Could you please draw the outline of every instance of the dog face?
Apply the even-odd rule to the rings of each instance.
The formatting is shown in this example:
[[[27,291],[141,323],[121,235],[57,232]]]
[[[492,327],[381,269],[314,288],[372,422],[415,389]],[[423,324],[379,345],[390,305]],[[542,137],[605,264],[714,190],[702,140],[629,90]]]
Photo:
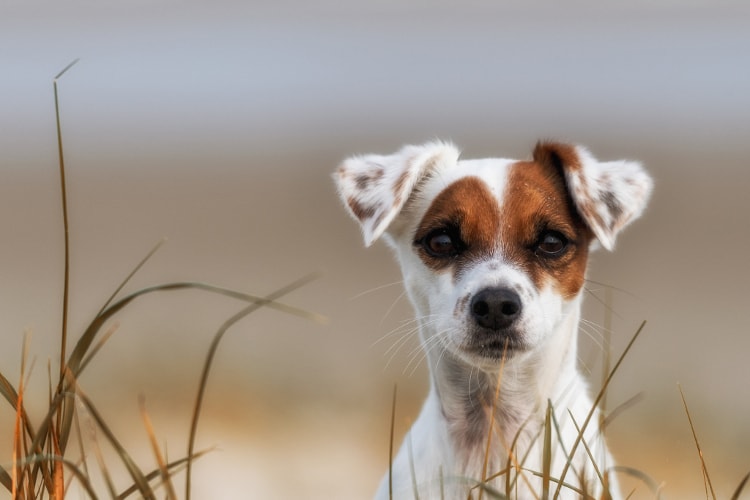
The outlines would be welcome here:
[[[435,337],[434,342],[476,366],[496,366],[502,355],[513,356],[536,350],[547,342],[578,302],[583,285],[589,248],[595,243],[612,250],[618,231],[641,214],[651,190],[651,180],[636,162],[598,162],[584,148],[554,143],[538,143],[531,161],[496,159],[458,161],[458,151],[451,145],[436,143],[417,147],[410,146],[393,155],[356,157],[343,162],[336,174],[340,195],[354,218],[361,224],[367,245],[383,235],[397,253],[408,292],[427,334]]]

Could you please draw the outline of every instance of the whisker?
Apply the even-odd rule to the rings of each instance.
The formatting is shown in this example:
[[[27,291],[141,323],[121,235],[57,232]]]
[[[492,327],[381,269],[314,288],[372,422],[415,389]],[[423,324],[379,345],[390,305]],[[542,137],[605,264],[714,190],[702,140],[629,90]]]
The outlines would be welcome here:
[[[616,312],[612,306],[595,294],[592,290],[587,287],[584,287],[584,290],[609,311],[620,319],[624,319],[620,314]]]
[[[385,368],[389,367],[402,347],[408,344],[412,337],[419,332],[421,327],[425,325],[429,326],[439,320],[439,316],[435,315],[433,316],[429,316],[413,321],[407,322],[403,325],[395,330],[399,337],[386,351],[385,354],[390,354],[389,360],[386,364]],[[411,353],[419,350],[419,345],[416,349],[412,349]],[[394,335],[393,331],[388,337]],[[415,326],[410,326],[415,324],[413,323],[419,323]]]
[[[397,285],[401,285],[403,282],[403,280],[399,280],[394,282],[381,285],[375,287],[361,292],[349,298],[349,300],[355,300],[360,298],[364,296],[386,288]]]
[[[409,377],[413,376],[417,369],[432,349],[439,347],[442,343],[439,333],[427,339],[419,346],[411,351],[411,356],[404,369],[403,373],[406,374],[410,367],[412,368],[408,375]]]
[[[403,321],[400,325],[391,330],[382,336],[370,345],[370,349],[371,348],[384,341],[392,337],[397,335],[401,335],[403,331],[419,329],[419,326],[415,327],[413,325],[420,323],[420,318],[415,318],[413,319]]]
[[[406,292],[407,291],[403,290],[402,291],[391,304],[386,310],[380,321],[381,325],[387,318],[401,299],[405,296]]]
[[[610,289],[637,299],[638,299],[638,296],[627,290],[608,284],[589,279],[584,279],[585,282]]]

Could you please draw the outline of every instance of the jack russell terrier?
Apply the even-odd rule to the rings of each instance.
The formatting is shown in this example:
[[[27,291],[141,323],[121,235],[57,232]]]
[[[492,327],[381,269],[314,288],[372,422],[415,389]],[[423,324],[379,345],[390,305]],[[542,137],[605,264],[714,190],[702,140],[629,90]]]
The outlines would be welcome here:
[[[368,155],[348,158],[334,174],[341,199],[361,227],[367,247],[382,236],[393,249],[400,264],[406,290],[415,310],[430,372],[431,388],[422,410],[380,486],[375,498],[462,499],[490,495],[512,498],[540,498],[544,491],[556,491],[559,498],[620,498],[616,478],[608,471],[612,464],[586,384],[577,367],[577,335],[588,254],[598,244],[611,251],[619,231],[642,214],[652,188],[652,180],[637,162],[625,161],[599,162],[583,147],[551,142],[537,143],[531,160],[487,159],[459,161],[459,152],[453,145],[438,142],[405,147],[393,155]]]

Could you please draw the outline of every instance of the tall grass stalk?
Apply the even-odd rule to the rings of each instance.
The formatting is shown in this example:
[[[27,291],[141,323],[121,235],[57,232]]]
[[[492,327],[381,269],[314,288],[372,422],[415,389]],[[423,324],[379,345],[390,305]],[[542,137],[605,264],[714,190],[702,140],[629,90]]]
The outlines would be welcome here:
[[[89,469],[78,407],[84,409],[91,431],[91,442],[108,497],[121,499],[137,494],[142,498],[155,499],[159,488],[164,488],[167,499],[177,498],[172,475],[183,470],[187,471],[185,498],[190,498],[192,463],[209,450],[195,452],[195,438],[209,373],[217,348],[226,331],[240,320],[263,306],[318,322],[325,321],[320,315],[278,302],[282,297],[311,281],[316,275],[306,276],[264,297],[244,293],[208,284],[188,281],[155,285],[118,297],[132,277],[148,262],[165,241],[160,242],[140,261],[117,287],[79,337],[72,350],[68,352],[68,318],[70,298],[70,237],[66,177],[58,84],[58,80],[79,61],[75,59],[53,78],[62,210],[64,269],[62,301],[62,322],[60,332],[60,367],[55,377],[51,362],[48,366],[49,388],[46,412],[37,426],[33,424],[25,408],[27,380],[32,371],[27,365],[28,343],[24,340],[18,389],[0,371],[0,394],[14,409],[13,446],[10,468],[0,465],[0,486],[9,492],[13,500],[28,500],[38,498],[63,499],[72,483],[78,484],[87,498],[98,499]],[[224,322],[214,336],[205,361],[192,414],[187,456],[169,463],[160,452],[156,435],[142,398],[139,403],[141,415],[157,466],[153,471],[142,468],[131,456],[113,430],[80,385],[81,375],[117,329],[116,323],[105,330],[105,325],[136,299],[159,292],[170,293],[188,290],[220,295],[246,304],[239,312]],[[99,444],[98,433],[102,435],[105,444],[114,450],[117,459],[127,470],[132,484],[119,492]],[[68,444],[75,435],[77,439],[79,457],[71,459]]]

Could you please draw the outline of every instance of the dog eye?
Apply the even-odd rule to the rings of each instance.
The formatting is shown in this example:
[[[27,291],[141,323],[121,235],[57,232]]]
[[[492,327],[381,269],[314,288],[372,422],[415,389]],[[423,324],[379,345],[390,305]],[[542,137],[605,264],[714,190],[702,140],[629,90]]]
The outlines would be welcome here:
[[[536,246],[536,251],[537,255],[541,255],[549,257],[557,257],[563,254],[567,249],[569,243],[566,237],[560,233],[555,231],[544,231],[541,235]]]
[[[422,246],[429,255],[440,258],[452,257],[460,253],[462,248],[462,244],[459,238],[455,235],[445,230],[440,230],[429,234],[422,240]]]

